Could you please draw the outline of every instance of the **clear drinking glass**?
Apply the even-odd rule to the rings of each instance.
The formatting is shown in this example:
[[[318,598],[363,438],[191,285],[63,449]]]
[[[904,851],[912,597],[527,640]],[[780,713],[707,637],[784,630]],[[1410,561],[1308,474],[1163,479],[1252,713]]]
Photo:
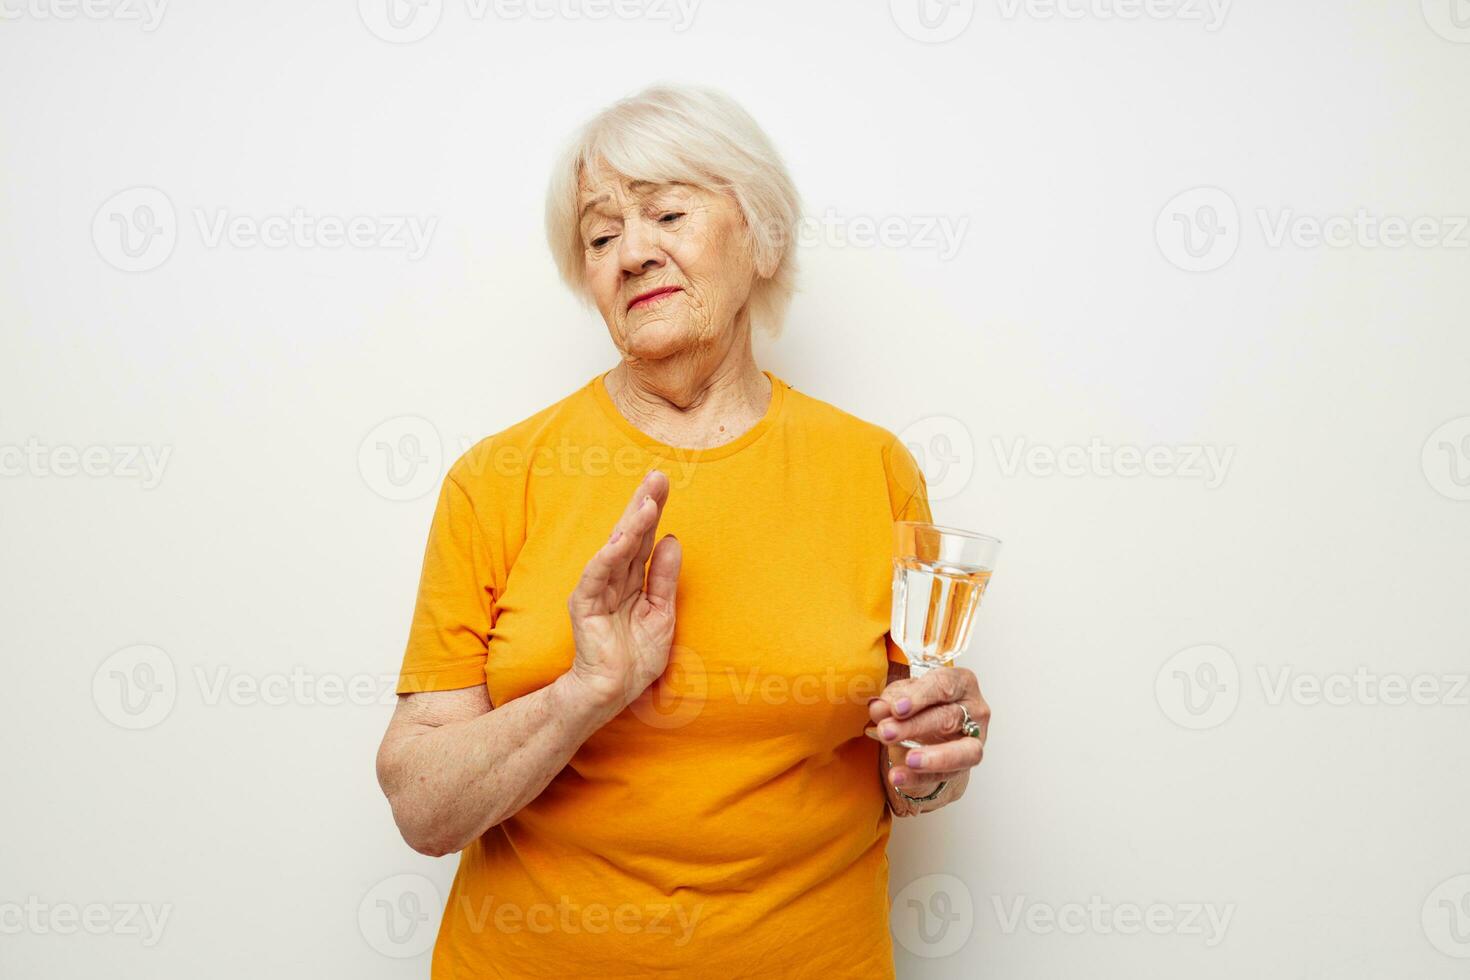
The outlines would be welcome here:
[[[980,603],[994,568],[1001,544],[1000,540],[983,534],[921,522],[895,522],[890,634],[909,660],[911,676],[916,677],[933,668],[948,665],[965,650]],[[901,740],[906,747],[920,747],[917,741]],[[870,726],[866,732],[876,737],[876,726]]]

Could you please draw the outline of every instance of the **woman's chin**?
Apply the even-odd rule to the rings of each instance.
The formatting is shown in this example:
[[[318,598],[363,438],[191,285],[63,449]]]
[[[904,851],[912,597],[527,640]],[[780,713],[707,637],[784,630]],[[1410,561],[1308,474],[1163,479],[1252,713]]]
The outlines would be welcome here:
[[[667,320],[651,318],[648,322],[633,325],[625,343],[627,353],[644,360],[657,360],[672,356],[693,346],[698,338],[697,332],[686,325]]]

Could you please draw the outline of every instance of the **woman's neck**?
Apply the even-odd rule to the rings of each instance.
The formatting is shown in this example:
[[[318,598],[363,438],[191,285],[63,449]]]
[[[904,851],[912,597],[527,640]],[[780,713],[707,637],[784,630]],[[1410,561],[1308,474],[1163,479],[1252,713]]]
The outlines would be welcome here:
[[[734,440],[758,423],[767,411],[772,394],[771,382],[755,363],[747,333],[744,344],[736,343],[712,364],[696,356],[675,356],[654,361],[623,361],[606,375],[606,390],[624,417],[639,430],[664,444],[687,449],[709,449]]]

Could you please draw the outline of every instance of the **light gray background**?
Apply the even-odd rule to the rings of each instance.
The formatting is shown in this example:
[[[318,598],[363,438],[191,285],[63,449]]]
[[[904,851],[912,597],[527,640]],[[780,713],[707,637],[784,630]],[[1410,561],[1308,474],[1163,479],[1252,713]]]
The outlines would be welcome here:
[[[169,4],[154,21],[142,6],[0,0],[0,591],[4,596],[0,837],[0,972],[9,977],[418,977],[455,861],[418,857],[399,841],[373,776],[438,477],[464,446],[556,400],[614,361],[604,330],[557,283],[540,225],[550,155],[578,119],[655,79],[712,83],[742,100],[784,152],[813,217],[787,335],[757,355],[799,388],[903,434],[929,472],[937,519],[1003,536],[1006,546],[968,657],[996,711],[987,758],[962,804],[894,829],[893,922],[901,977],[1451,978],[1470,971],[1470,694],[1466,694],[1470,524],[1470,194],[1470,5],[1461,0],[1226,4],[1125,0],[806,3],[706,0],[684,15],[643,1],[639,16],[429,0],[393,29],[381,2]],[[247,231],[296,208],[314,220],[365,218],[373,244],[335,247],[320,235],[273,248],[209,234],[221,217]],[[434,223],[421,256],[375,238],[397,215]],[[117,220],[163,231],[126,255]],[[1384,244],[1382,220],[1418,224],[1418,243]],[[1118,476],[1114,462],[1153,449],[1151,472]],[[1332,246],[1311,240],[1313,226],[1347,233]],[[927,228],[963,229],[954,249]]]

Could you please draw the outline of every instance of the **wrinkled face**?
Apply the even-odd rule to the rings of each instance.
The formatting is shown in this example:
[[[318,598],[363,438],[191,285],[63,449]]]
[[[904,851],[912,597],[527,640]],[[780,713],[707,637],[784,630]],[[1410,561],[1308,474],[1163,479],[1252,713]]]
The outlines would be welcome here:
[[[624,355],[643,360],[656,360],[699,347],[719,348],[725,341],[751,291],[755,272],[746,247],[744,219],[735,201],[726,194],[688,184],[635,182],[604,167],[583,174],[578,202],[586,284],[608,327],[613,342]],[[648,299],[639,299],[658,290],[666,290]]]

